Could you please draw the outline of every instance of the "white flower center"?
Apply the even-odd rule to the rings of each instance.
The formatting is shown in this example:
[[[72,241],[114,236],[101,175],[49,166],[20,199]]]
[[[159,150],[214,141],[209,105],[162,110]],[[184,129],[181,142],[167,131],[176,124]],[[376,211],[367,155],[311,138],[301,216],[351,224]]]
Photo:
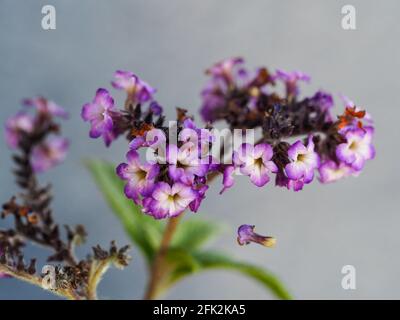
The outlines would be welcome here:
[[[141,170],[136,171],[136,173],[135,173],[138,180],[139,181],[141,181],[146,179],[147,172],[143,170],[139,169]]]
[[[261,157],[259,158],[255,158],[254,161],[254,166],[258,168],[260,168],[264,165],[263,160]]]
[[[354,141],[349,145],[349,149],[353,151],[356,151],[358,149],[359,145],[356,141]]]
[[[296,161],[300,162],[304,162],[307,158],[307,155],[305,154],[298,154],[297,157]]]

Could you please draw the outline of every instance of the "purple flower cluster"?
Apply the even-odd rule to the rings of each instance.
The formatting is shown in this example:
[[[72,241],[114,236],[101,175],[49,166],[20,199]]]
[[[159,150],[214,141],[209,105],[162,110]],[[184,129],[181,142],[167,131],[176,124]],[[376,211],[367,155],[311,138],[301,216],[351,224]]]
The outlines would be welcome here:
[[[353,102],[346,97],[341,97],[345,104],[345,110],[343,114],[338,117],[337,126],[337,131],[341,141],[337,145],[332,159],[326,159],[321,165],[319,169],[320,177],[320,181],[324,183],[333,182],[345,177],[352,176],[358,176],[363,168],[367,160],[372,160],[375,156],[375,149],[372,142],[374,131],[373,122],[371,116],[364,111],[356,107]]]
[[[280,171],[277,164],[272,160],[273,156],[273,149],[271,145],[267,143],[261,143],[254,146],[247,143],[241,145],[238,151],[234,152],[233,159],[233,165],[225,167],[223,185],[223,191],[229,188],[233,185],[233,173],[237,172],[250,177],[250,181],[259,188],[265,185],[270,181],[270,173],[278,174],[276,176],[277,185],[284,186],[295,191],[301,190],[305,184],[309,184],[314,179],[314,172],[320,165],[319,156],[314,150],[313,136],[309,136],[306,146],[299,140],[290,146],[287,151],[287,157],[289,161],[283,168],[283,175]]]
[[[202,92],[202,104],[200,113],[205,121],[214,122],[221,120],[227,122],[231,129],[243,128],[248,129],[262,128],[261,143],[255,146],[243,145],[233,156],[233,165],[225,166],[223,184],[223,191],[233,185],[233,175],[239,172],[250,177],[251,181],[258,186],[263,186],[270,180],[269,175],[276,172],[276,185],[299,191],[313,180],[315,171],[318,170],[321,183],[332,182],[347,176],[357,176],[363,168],[366,161],[374,158],[375,153],[372,140],[374,130],[370,115],[355,106],[353,102],[345,97],[341,97],[345,104],[345,112],[335,120],[332,111],[334,103],[332,95],[323,91],[319,91],[309,98],[299,99],[299,81],[310,82],[310,77],[300,71],[290,72],[279,70],[270,75],[266,68],[258,68],[254,74],[243,67],[244,59],[235,58],[219,62],[207,71],[210,80]],[[286,96],[280,97],[273,89],[277,82],[282,82],[286,90]],[[298,140],[291,145],[286,140],[296,136],[305,136],[304,141]]]
[[[129,246],[118,248],[112,240],[109,250],[105,250],[99,245],[93,247],[92,253],[87,254],[85,259],[77,259],[74,251],[77,244],[85,242],[87,234],[85,228],[81,225],[74,226],[64,225],[65,233],[61,232],[61,226],[55,221],[51,205],[53,197],[51,185],[41,185],[37,173],[45,172],[64,160],[68,146],[68,141],[60,136],[61,130],[57,117],[66,118],[67,114],[61,107],[46,99],[40,97],[23,100],[24,109],[8,119],[5,124],[5,137],[8,145],[13,151],[12,159],[14,166],[12,172],[19,188],[18,192],[1,205],[0,219],[13,219],[0,228],[0,278],[12,277],[32,284],[41,282],[42,275],[37,272],[37,258],[31,257],[28,261],[25,248],[36,244],[50,251],[46,261],[55,263],[55,273],[58,283],[52,290],[55,294],[69,299],[84,300],[91,300],[96,299],[96,288],[98,284],[98,279],[92,279],[93,273],[103,273],[112,263],[120,268],[127,266],[130,258],[127,254]]]
[[[299,81],[309,82],[311,77],[301,72],[285,72],[281,70],[271,73],[263,67],[251,72],[244,68],[244,59],[234,58],[217,63],[205,72],[211,77],[202,93],[201,117],[209,124],[204,128],[197,128],[192,118],[186,115],[186,110],[177,108],[176,133],[179,138],[174,141],[170,138],[171,130],[163,125],[162,109],[153,97],[155,89],[131,72],[116,71],[113,88],[125,90],[127,96],[123,109],[117,109],[112,98],[106,89],[99,89],[93,101],[83,106],[82,117],[91,124],[90,137],[95,138],[102,136],[107,145],[121,134],[125,134],[130,143],[126,162],[119,165],[116,170],[119,177],[126,182],[125,189],[126,196],[142,207],[144,212],[158,219],[177,216],[187,209],[196,212],[205,196],[212,178],[219,173],[223,173],[223,192],[234,185],[234,174],[246,175],[255,186],[264,187],[275,174],[275,184],[297,192],[314,180],[315,172],[319,172],[319,180],[324,184],[344,177],[358,175],[368,160],[373,159],[375,152],[372,144],[373,128],[370,116],[345,97],[345,112],[336,118],[332,113],[334,104],[332,94],[319,90],[312,97],[300,98]],[[216,139],[211,123],[224,120],[230,129],[261,130],[261,136],[256,143],[243,143],[236,149],[223,148],[224,155],[231,159],[229,163],[217,161],[208,151]],[[239,242],[246,243],[254,238],[251,226],[241,228]],[[277,83],[283,84],[285,91],[284,97],[273,90]],[[143,110],[143,104],[148,104],[147,108]],[[147,157],[141,157],[143,150]]]
[[[34,171],[38,173],[44,172],[52,168],[60,163],[65,159],[69,144],[68,139],[48,134],[59,134],[58,126],[52,121],[56,116],[65,119],[69,116],[64,109],[53,102],[42,97],[23,100],[24,109],[15,115],[8,118],[5,124],[5,139],[8,145],[11,149],[15,149],[19,148],[26,151],[27,148],[31,149],[31,156],[29,160]],[[34,112],[30,112],[29,108],[34,108]]]
[[[197,211],[208,187],[206,183],[206,176],[213,167],[201,161],[202,150],[207,146],[211,139],[208,130],[197,128],[191,118],[187,117],[183,110],[179,110],[180,115],[178,121],[179,134],[181,139],[180,143],[168,143],[165,133],[166,129],[162,125],[163,120],[162,107],[152,98],[155,91],[151,86],[129,71],[117,71],[112,86],[117,89],[125,90],[127,97],[123,109],[116,109],[114,100],[106,89],[98,89],[93,101],[84,105],[82,109],[82,118],[91,123],[90,137],[94,138],[103,137],[107,146],[120,135],[125,132],[130,143],[125,163],[121,163],[116,170],[118,176],[126,182],[125,189],[125,195],[136,203],[142,206],[144,212],[158,219],[177,216],[188,208],[193,212]],[[165,143],[165,148],[158,150],[157,159],[153,161],[140,159],[140,149],[155,150],[160,143]],[[146,102],[148,106],[146,111],[141,110]]]
[[[213,166],[202,162],[201,153],[201,146],[204,142],[203,138],[199,144],[188,142],[178,145],[171,143],[167,144],[164,153],[160,148],[159,159],[152,161],[147,160],[141,161],[138,149],[143,147],[151,150],[155,149],[155,144],[153,140],[149,145],[144,137],[137,137],[130,144],[131,150],[126,154],[127,162],[119,165],[116,170],[118,176],[122,179],[126,181],[125,190],[125,195],[136,203],[141,205],[145,213],[159,219],[177,216],[187,209],[197,212],[201,202],[204,198],[208,185],[206,184],[207,176],[213,169]],[[182,135],[184,138],[185,128],[192,127],[193,123],[190,119],[186,119],[183,123]]]
[[[248,107],[253,108],[256,106],[258,98],[265,88],[265,85],[269,82],[273,82],[273,78],[265,68],[261,68],[256,71],[253,77],[251,73],[243,67],[244,59],[240,58],[230,58],[217,63],[213,66],[205,71],[211,77],[209,82],[202,91],[201,94],[203,102],[200,111],[201,116],[205,122],[213,122],[217,120],[220,115],[219,110],[221,106],[226,102],[226,97],[239,88],[243,89],[244,88],[248,89],[249,94],[251,97],[248,102]]]

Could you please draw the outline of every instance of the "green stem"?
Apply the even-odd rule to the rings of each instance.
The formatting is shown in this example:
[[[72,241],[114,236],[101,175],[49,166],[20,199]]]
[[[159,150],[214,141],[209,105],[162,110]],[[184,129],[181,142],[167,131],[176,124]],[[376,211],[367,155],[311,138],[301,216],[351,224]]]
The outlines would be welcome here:
[[[164,232],[160,247],[153,261],[151,268],[150,276],[146,291],[143,299],[150,300],[155,299],[159,293],[159,289],[162,283],[165,276],[165,272],[168,268],[165,268],[165,260],[168,250],[170,243],[171,242],[177,226],[183,216],[183,212],[180,216],[169,219]],[[208,175],[207,179],[209,183],[213,181],[219,174],[219,172],[213,172]]]
[[[183,215],[183,212],[180,216],[173,218],[169,219],[165,230],[162,238],[160,247],[152,263],[150,277],[144,297],[145,300],[155,299],[159,293],[159,289],[165,276],[165,272],[168,268],[165,268],[165,260],[168,250],[170,243],[172,239],[177,226],[179,223]],[[214,171],[207,176],[208,183],[211,183],[219,175],[219,171]],[[261,143],[264,138],[260,138],[255,144]]]
[[[172,239],[177,226],[183,215],[182,213],[180,216],[169,219],[162,239],[160,247],[153,261],[151,269],[150,277],[144,299],[149,300],[155,299],[159,292],[159,287],[165,275],[164,271],[165,269],[164,267],[166,255],[168,251],[169,246]]]

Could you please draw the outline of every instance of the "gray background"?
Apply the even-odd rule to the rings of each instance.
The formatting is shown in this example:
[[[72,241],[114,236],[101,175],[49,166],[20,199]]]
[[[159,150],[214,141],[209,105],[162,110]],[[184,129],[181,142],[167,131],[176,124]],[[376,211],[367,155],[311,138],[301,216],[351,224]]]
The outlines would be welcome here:
[[[357,31],[346,31],[341,28],[341,8],[347,1],[177,1],[115,1],[94,0],[76,1],[44,1],[0,0],[0,116],[2,122],[18,109],[21,98],[42,94],[58,102],[71,113],[71,118],[64,126],[64,133],[73,141],[67,162],[42,177],[43,181],[52,180],[56,194],[54,205],[58,220],[63,223],[84,223],[90,235],[86,249],[98,242],[106,245],[111,238],[122,244],[129,242],[120,224],[109,210],[81,162],[83,158],[92,156],[117,162],[123,160],[127,145],[121,139],[106,151],[101,141],[88,139],[88,126],[80,118],[81,105],[90,100],[99,86],[109,86],[113,71],[120,68],[134,71],[158,89],[157,97],[172,119],[175,106],[183,106],[196,114],[200,102],[199,92],[205,82],[204,69],[214,62],[226,57],[241,55],[245,57],[250,67],[265,65],[271,68],[299,69],[312,75],[313,82],[302,91],[306,94],[322,88],[335,93],[345,93],[370,112],[375,118],[377,158],[367,165],[361,176],[325,186],[316,182],[306,187],[303,192],[295,193],[269,185],[259,189],[251,185],[246,177],[238,177],[236,185],[222,197],[218,195],[219,185],[211,189],[201,209],[202,215],[225,223],[228,227],[223,237],[213,245],[244,259],[269,268],[283,280],[297,299],[319,299],[400,298],[399,216],[398,121],[400,110],[398,103],[400,63],[399,22],[400,3],[396,1],[350,1],[357,9]],[[198,275],[184,281],[168,294],[168,298],[223,298],[252,299],[271,298],[258,285],[235,274],[215,271]],[[110,271],[99,288],[102,298],[141,298],[147,274],[140,256],[134,249],[134,262],[124,271]],[[239,247],[235,242],[235,228],[242,223],[256,224],[258,230],[278,237],[277,248],[270,250],[254,245]],[[0,282],[0,298],[54,299],[53,295],[11,279]],[[0,142],[0,198],[3,202],[16,191],[10,171],[10,154],[2,138]],[[41,7],[46,4],[54,4],[57,11],[57,31],[41,30]],[[349,263],[357,268],[357,290],[347,292],[341,288],[341,267]],[[116,98],[122,103],[123,94],[115,93]],[[343,108],[337,100],[337,113]],[[35,256],[38,251],[35,247],[31,252]]]

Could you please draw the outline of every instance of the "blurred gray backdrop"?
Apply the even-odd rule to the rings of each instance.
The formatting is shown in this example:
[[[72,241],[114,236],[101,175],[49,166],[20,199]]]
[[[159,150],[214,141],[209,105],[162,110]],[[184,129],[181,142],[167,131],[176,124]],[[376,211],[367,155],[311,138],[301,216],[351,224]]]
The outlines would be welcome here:
[[[71,113],[71,119],[64,124],[64,133],[73,142],[66,162],[42,177],[43,181],[51,180],[56,194],[54,205],[57,218],[61,223],[84,223],[89,230],[89,241],[80,254],[96,243],[106,244],[113,238],[120,244],[129,243],[122,228],[105,203],[82,163],[82,159],[91,156],[117,162],[123,160],[127,147],[124,141],[118,141],[107,151],[100,140],[88,140],[88,126],[79,118],[82,104],[91,100],[98,86],[108,87],[115,69],[132,70],[158,89],[157,98],[172,119],[175,105],[185,107],[196,115],[200,103],[199,92],[205,82],[204,69],[221,58],[242,55],[250,67],[265,65],[271,68],[299,69],[312,75],[312,83],[303,89],[304,95],[323,88],[331,92],[347,94],[358,104],[368,109],[375,119],[377,158],[367,164],[362,176],[323,186],[316,182],[297,194],[270,185],[257,189],[244,177],[238,177],[236,185],[222,196],[217,195],[220,185],[211,188],[201,209],[202,215],[228,225],[224,235],[214,246],[269,269],[282,279],[297,299],[321,299],[400,298],[400,272],[399,153],[398,148],[400,108],[398,98],[400,87],[400,54],[399,33],[400,1],[288,1],[265,1],[109,0],[62,1],[58,0],[0,0],[0,116],[2,122],[18,110],[21,98],[41,94],[56,101]],[[235,274],[215,271],[195,276],[184,281],[166,296],[171,299],[194,298],[261,299],[272,297],[256,284]],[[99,288],[101,298],[140,299],[147,279],[144,263],[137,251],[133,250],[133,263],[124,271],[110,271]],[[242,223],[256,224],[258,231],[276,236],[278,240],[277,247],[271,250],[255,245],[240,247],[235,242],[235,228]],[[8,278],[0,282],[0,299],[56,299],[52,294]],[[10,152],[1,138],[0,145],[0,200],[7,200],[16,190],[10,168]],[[55,5],[57,14],[57,29],[52,31],[41,30],[41,7],[46,4]],[[346,31],[341,28],[341,7],[346,4],[355,5],[357,15],[357,30]],[[357,290],[344,291],[341,286],[341,267],[348,264],[355,265],[357,272]],[[115,97],[122,103],[123,95],[115,92]],[[342,109],[340,102],[336,99],[338,114]],[[38,254],[38,249],[32,248],[32,255]]]

